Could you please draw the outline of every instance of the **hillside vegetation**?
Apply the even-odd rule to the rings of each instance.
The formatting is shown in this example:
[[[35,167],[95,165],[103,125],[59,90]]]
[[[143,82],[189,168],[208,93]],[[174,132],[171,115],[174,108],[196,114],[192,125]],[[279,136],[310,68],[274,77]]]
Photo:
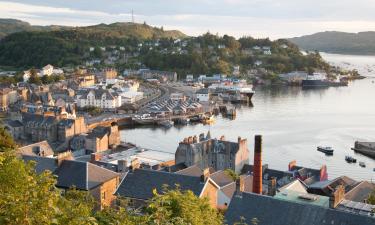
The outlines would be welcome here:
[[[375,32],[370,32],[350,33],[330,31],[328,32],[322,32],[310,35],[309,35],[288,39],[292,42],[296,44],[301,48],[307,50],[315,50],[332,53],[346,54],[369,55],[375,55]]]
[[[69,27],[59,26],[33,26],[26,22],[20,20],[12,19],[1,19],[0,17],[0,39],[3,38],[8,35],[13,33],[25,31],[48,31],[66,29]]]
[[[167,31],[162,28],[152,27],[146,24],[124,23],[114,23],[109,25],[103,24],[85,27],[66,27],[50,31],[26,31],[13,33],[0,40],[0,66],[14,67],[20,69],[27,69],[31,67],[39,68],[47,64],[61,67],[70,66],[85,65],[98,68],[111,66],[121,71],[125,69],[137,69],[145,67],[158,70],[176,71],[182,79],[186,74],[212,74],[219,73],[231,75],[234,71],[238,74],[249,74],[256,70],[267,76],[276,77],[276,73],[284,73],[296,70],[312,71],[316,69],[321,69],[325,70],[329,67],[319,55],[314,53],[303,55],[296,45],[286,40],[257,39],[250,37],[244,37],[237,39],[228,35],[221,36],[208,33],[195,37],[189,37],[179,31]]]

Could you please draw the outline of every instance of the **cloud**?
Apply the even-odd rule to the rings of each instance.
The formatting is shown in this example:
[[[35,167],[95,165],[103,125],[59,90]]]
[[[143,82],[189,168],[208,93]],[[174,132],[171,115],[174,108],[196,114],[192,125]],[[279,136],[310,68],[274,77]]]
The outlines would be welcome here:
[[[131,9],[135,11],[136,23],[146,21],[149,25],[162,26],[166,29],[177,29],[190,35],[197,35],[209,31],[213,33],[228,34],[238,37],[249,35],[256,37],[266,37],[277,38],[297,36],[327,30],[335,30],[353,32],[368,30],[375,30],[375,3],[371,0],[317,0],[313,1],[301,0],[285,0],[281,1],[269,0],[154,0],[105,0],[66,0],[62,1],[50,0],[18,0],[14,1],[0,1],[0,15],[4,18],[15,18],[27,21],[32,24],[45,25],[53,24],[74,26],[91,25],[101,23],[124,22],[131,20]]]

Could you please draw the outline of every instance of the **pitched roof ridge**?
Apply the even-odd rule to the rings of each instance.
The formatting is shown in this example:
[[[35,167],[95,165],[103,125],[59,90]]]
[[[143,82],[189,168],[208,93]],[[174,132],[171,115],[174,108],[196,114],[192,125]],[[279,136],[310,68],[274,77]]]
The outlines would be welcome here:
[[[144,171],[158,173],[167,174],[173,176],[183,176],[196,178],[198,177],[184,174],[182,174],[169,172],[160,170],[152,170],[140,168],[135,170],[136,171]]]

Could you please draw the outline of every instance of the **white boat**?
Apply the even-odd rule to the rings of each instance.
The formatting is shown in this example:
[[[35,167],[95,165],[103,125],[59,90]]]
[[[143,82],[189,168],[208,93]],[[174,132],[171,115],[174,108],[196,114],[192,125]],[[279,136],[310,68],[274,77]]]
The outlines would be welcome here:
[[[359,166],[363,167],[364,169],[366,166],[367,165],[363,162],[359,162]]]

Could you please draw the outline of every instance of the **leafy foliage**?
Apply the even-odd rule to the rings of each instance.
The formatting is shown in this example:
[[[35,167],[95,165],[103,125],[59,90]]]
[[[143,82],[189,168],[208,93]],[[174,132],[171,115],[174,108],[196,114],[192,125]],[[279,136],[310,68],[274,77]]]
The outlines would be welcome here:
[[[154,197],[151,201],[147,209],[148,213],[149,212],[151,224],[181,224],[202,225],[207,224],[214,225],[218,225],[223,223],[223,216],[217,211],[211,207],[208,199],[201,199],[195,195],[190,191],[183,192],[177,189],[175,190],[170,190],[160,194],[154,191]]]
[[[13,139],[10,135],[6,130],[4,127],[0,127],[0,152],[9,151],[7,150],[15,149],[17,146]]]

